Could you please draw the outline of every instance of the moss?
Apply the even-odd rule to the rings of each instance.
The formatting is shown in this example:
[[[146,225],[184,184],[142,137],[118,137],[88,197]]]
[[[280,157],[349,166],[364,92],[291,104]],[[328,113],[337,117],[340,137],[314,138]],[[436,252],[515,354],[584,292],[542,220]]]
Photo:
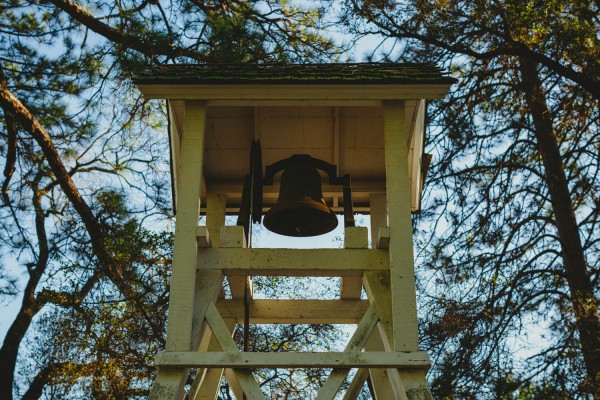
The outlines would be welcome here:
[[[307,84],[344,84],[427,83],[456,83],[455,79],[449,77],[435,65],[431,63],[346,63],[342,64],[203,64],[193,65],[187,64],[158,66],[144,71],[135,77],[134,81],[139,84],[251,84]]]

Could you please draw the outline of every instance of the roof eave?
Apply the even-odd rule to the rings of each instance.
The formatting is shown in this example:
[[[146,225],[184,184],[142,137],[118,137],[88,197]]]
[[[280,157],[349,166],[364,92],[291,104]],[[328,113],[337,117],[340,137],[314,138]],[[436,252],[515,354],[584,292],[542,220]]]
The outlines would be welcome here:
[[[154,83],[137,83],[145,99],[175,99],[220,100],[242,100],[247,102],[266,100],[288,101],[299,100],[320,100],[337,101],[352,100],[356,101],[365,100],[394,100],[417,99],[440,99],[445,97],[454,81],[438,83],[401,83],[367,84],[278,84],[271,83],[267,84],[176,84]]]

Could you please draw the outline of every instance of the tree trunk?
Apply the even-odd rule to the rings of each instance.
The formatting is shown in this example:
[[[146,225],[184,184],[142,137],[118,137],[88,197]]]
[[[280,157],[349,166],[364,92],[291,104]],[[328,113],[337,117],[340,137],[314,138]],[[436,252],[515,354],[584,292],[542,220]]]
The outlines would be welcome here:
[[[29,280],[25,288],[21,307],[13,323],[8,330],[0,350],[0,400],[11,400],[14,380],[14,375],[18,357],[19,347],[34,317],[40,310],[43,304],[36,300],[35,294],[37,286],[46,268],[49,257],[49,251],[47,238],[44,224],[45,218],[42,206],[42,200],[41,195],[37,187],[38,182],[34,179],[33,198],[32,202],[35,209],[35,222],[39,251],[35,265],[28,268],[29,274]]]
[[[519,58],[519,65],[525,97],[534,126],[535,134],[545,170],[546,181],[555,217],[572,304],[584,360],[588,376],[588,383],[595,398],[600,400],[600,324],[597,300],[594,295],[593,287],[588,270],[577,223],[556,136],[554,132],[551,114],[548,108],[542,86],[538,76],[536,63],[526,58]]]
[[[19,346],[29,327],[35,314],[39,311],[34,298],[34,292],[37,285],[37,280],[31,278],[26,288],[23,299],[22,305],[15,320],[8,331],[0,350],[0,400],[10,400],[13,398],[12,393],[15,369],[16,368]]]

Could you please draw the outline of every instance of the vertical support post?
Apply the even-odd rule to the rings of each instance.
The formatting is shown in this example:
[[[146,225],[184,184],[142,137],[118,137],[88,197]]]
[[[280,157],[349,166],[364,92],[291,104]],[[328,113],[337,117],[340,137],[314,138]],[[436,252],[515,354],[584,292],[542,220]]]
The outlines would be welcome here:
[[[220,233],[221,227],[225,225],[226,203],[226,196],[223,194],[211,194],[206,196],[207,203],[206,208],[207,209],[206,216],[206,226],[209,233],[209,237],[211,240],[211,247],[216,248],[220,247]]]
[[[226,203],[226,196],[223,194],[211,194],[206,196],[206,230],[208,231],[211,244],[211,247],[216,248],[220,247],[220,236],[221,228],[225,225]],[[203,371],[197,371],[197,376],[190,388],[188,398],[195,400],[215,400],[218,395],[218,391],[222,374],[222,370],[218,369],[207,369]],[[220,347],[217,341],[209,330],[205,330],[202,342],[198,348],[198,351],[219,351]],[[235,320],[231,321],[225,321],[228,327],[232,332],[235,325]],[[219,296],[224,296],[221,289]]]
[[[403,101],[385,101],[384,106],[384,132],[388,221],[390,236],[389,246],[391,295],[393,326],[393,338],[387,338],[395,351],[419,351],[418,336],[415,281],[410,198],[410,185],[408,171],[408,159],[407,134],[405,116],[405,105]],[[403,383],[409,399],[430,399],[431,395],[425,379],[425,373],[421,371],[399,371]]]
[[[395,351],[418,351],[418,339],[413,251],[408,166],[408,150],[406,144],[405,110],[403,101],[384,102],[384,129],[387,197],[390,235],[389,255],[390,259],[391,287],[393,318],[393,338],[392,345]]]
[[[199,385],[193,385],[190,394],[190,398],[197,400],[213,400],[217,398],[224,370],[221,368],[209,368],[206,372],[204,378]],[[233,248],[246,247],[244,231],[242,226],[230,226],[224,227],[221,223],[219,246],[225,248]],[[212,336],[208,347],[208,351],[219,351],[221,347],[215,337]],[[230,333],[233,334],[236,323],[235,318],[226,318],[224,322]],[[220,198],[214,199],[223,204],[223,207],[216,207],[217,210],[223,210],[223,216],[222,220],[224,223],[225,207],[225,195]],[[208,211],[206,212],[211,212],[211,207],[207,203]],[[207,213],[207,225],[209,224],[209,218]],[[214,222],[217,223],[216,219]]]
[[[378,242],[378,234],[380,228],[384,228],[388,226],[387,215],[387,204],[386,193],[370,193],[370,220],[371,230],[370,234],[371,240],[371,247],[376,249]]]
[[[196,232],[200,210],[200,202],[205,131],[206,103],[202,101],[188,100],[185,104],[180,169],[178,177],[177,217],[173,258],[173,269],[170,287],[169,310],[166,347],[166,351],[192,351],[193,336],[192,331],[192,318],[194,311],[197,251]],[[160,369],[150,394],[150,399],[181,399],[185,396],[184,385],[189,371],[185,369]]]
[[[344,249],[355,249],[368,248],[368,235],[367,228],[363,227],[346,227],[344,233]],[[343,299],[360,299],[362,288],[362,277],[341,277],[340,298]]]

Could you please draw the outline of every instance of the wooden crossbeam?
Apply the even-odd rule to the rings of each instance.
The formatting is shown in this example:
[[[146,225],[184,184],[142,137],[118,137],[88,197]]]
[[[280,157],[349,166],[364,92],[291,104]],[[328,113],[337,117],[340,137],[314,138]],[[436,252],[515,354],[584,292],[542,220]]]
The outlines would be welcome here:
[[[415,352],[363,352],[357,353],[335,352],[324,352],[298,353],[294,352],[280,353],[242,353],[238,351],[227,351],[223,352],[206,353],[194,352],[163,352],[158,354],[155,360],[155,365],[165,367],[169,366],[176,367],[200,367],[256,369],[261,368],[358,368],[366,367],[375,368],[420,369],[427,370],[430,366],[430,361],[426,352],[419,351]]]
[[[362,276],[363,271],[380,271],[389,269],[388,251],[375,249],[263,249],[265,248],[245,249],[198,248],[199,256],[196,268],[223,270],[225,275],[253,275],[276,276]]]
[[[355,324],[359,322],[369,307],[369,301],[365,300],[251,300],[249,309],[250,323],[255,324]],[[223,318],[236,318],[238,323],[243,323],[244,305],[243,300],[228,300],[220,299],[217,303],[217,308]]]

